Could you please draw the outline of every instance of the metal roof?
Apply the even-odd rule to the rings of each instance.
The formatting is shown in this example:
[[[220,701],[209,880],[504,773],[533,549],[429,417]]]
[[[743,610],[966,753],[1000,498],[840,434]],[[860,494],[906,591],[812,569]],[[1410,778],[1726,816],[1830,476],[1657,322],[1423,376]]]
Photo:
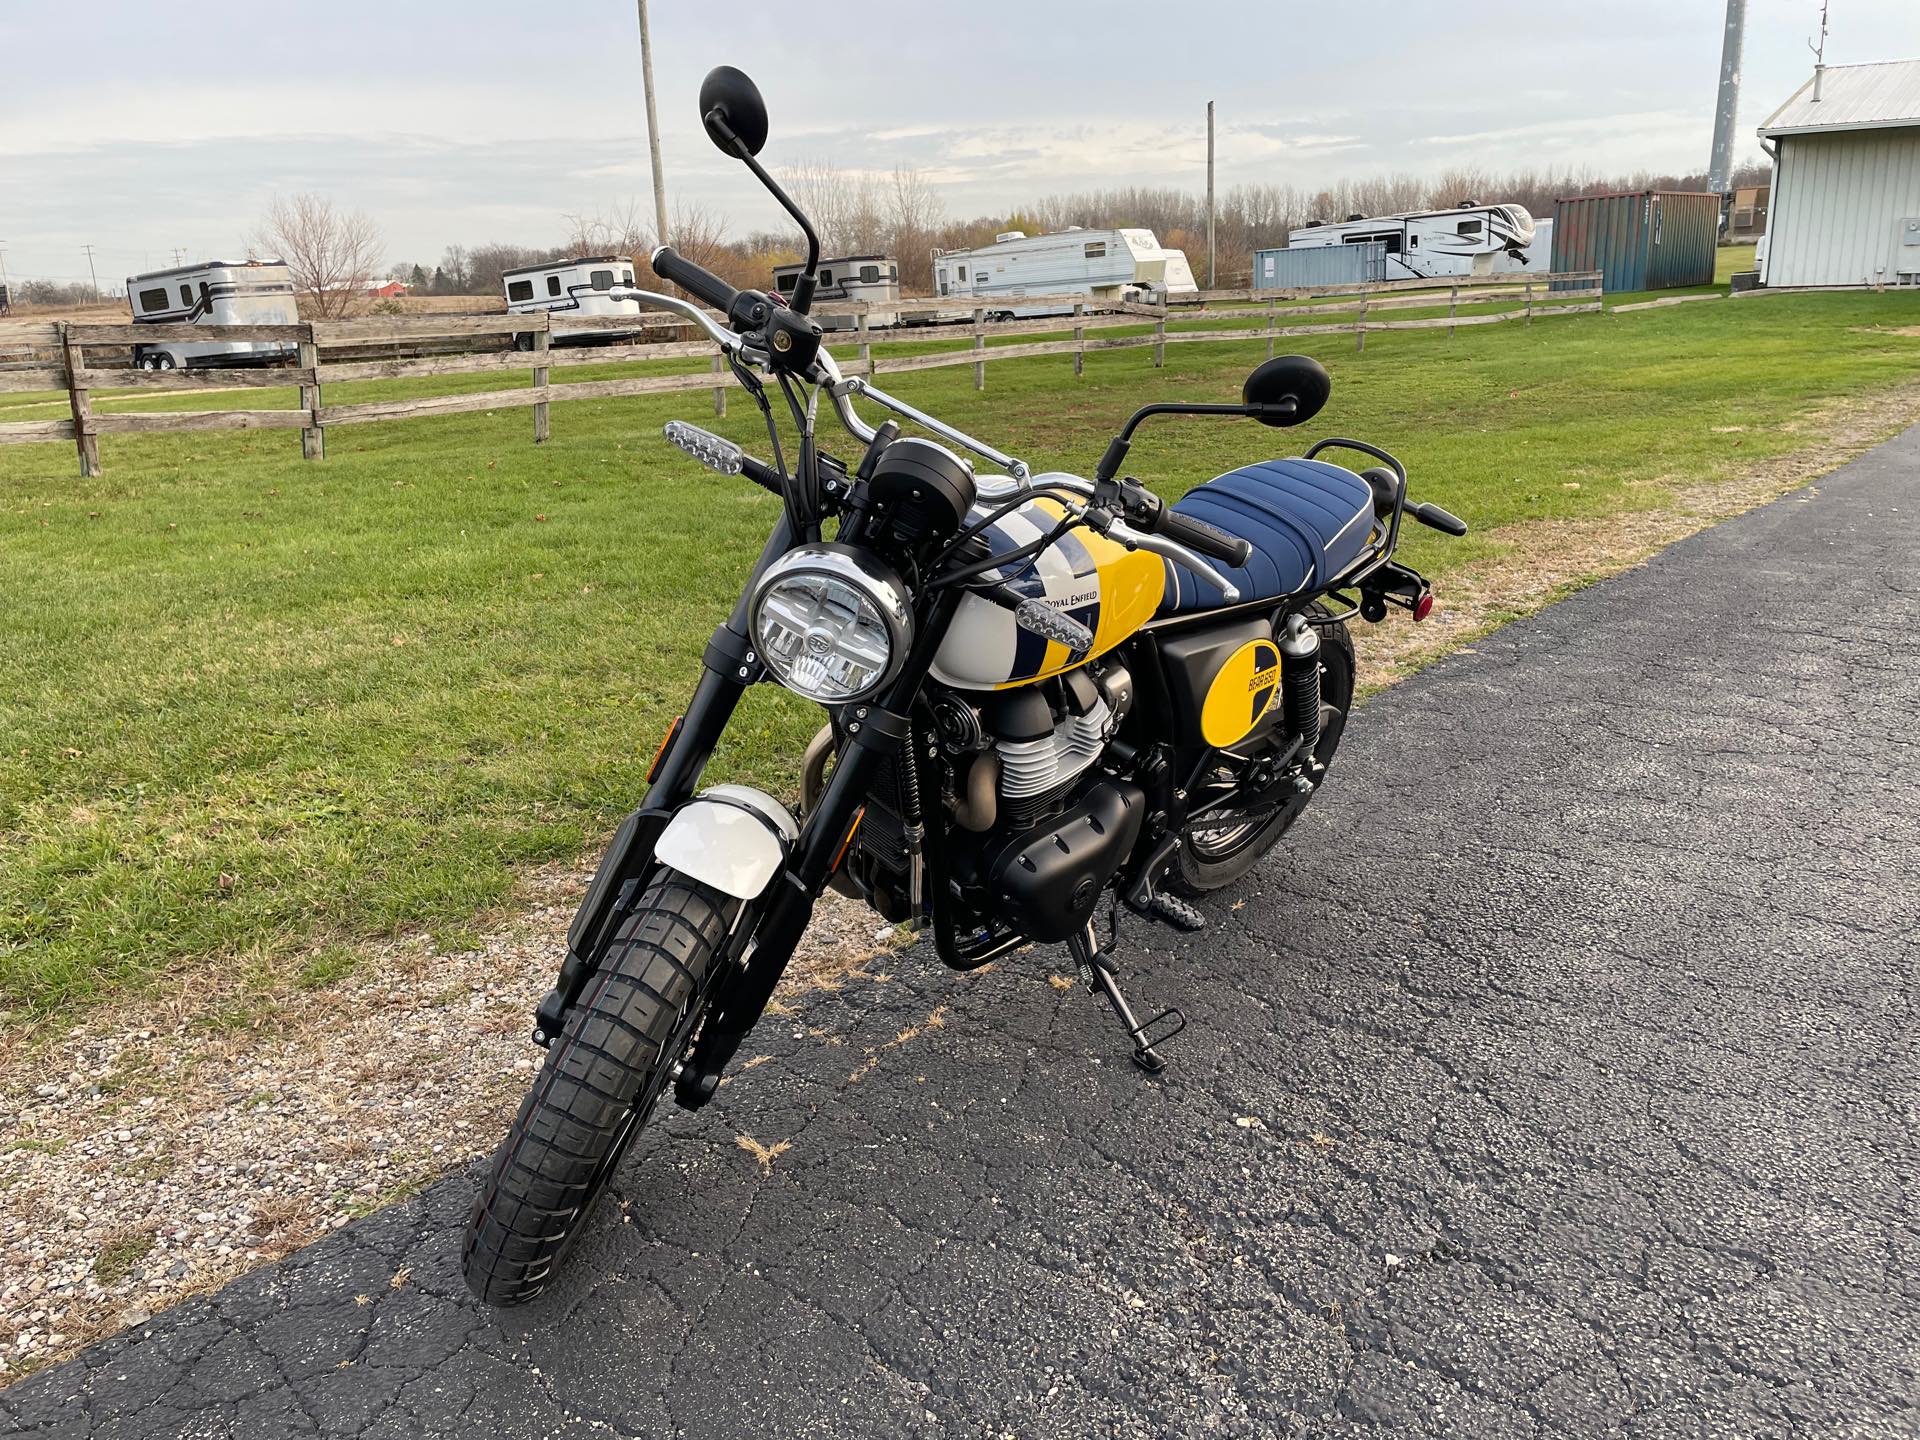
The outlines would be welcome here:
[[[1920,59],[1826,67],[1819,77],[1820,99],[1813,99],[1815,80],[1811,78],[1758,128],[1760,136],[1920,125]]]

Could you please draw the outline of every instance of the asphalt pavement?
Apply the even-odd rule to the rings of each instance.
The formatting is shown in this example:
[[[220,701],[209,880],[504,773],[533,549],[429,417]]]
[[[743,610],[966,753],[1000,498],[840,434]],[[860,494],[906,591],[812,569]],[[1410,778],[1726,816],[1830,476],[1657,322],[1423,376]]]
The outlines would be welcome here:
[[[0,1393],[0,1428],[48,1437],[755,1436],[1902,1436],[1920,1435],[1920,1211],[1915,999],[1920,953],[1920,428],[1801,492],[1720,526],[1494,635],[1367,704],[1349,728],[1335,776],[1285,848],[1193,938],[1129,922],[1120,949],[1136,1004],[1179,1003],[1191,1020],[1164,1078],[1142,1078],[1099,1005],[1047,983],[1068,964],[1048,951],[954,978],[924,954],[765,1025],[716,1105],[643,1139],[557,1290],[530,1309],[491,1315],[466,1298],[456,1267],[472,1171]]]

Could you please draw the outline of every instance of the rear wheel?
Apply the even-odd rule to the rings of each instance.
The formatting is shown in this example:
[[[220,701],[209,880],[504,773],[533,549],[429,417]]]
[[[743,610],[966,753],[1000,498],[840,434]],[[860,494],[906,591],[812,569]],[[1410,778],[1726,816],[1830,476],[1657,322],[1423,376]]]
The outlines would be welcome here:
[[[644,890],[548,1053],[544,1066],[495,1155],[490,1174],[473,1207],[463,1246],[463,1275],[475,1296],[498,1307],[522,1304],[542,1293],[640,1130],[645,1126],[706,1010],[713,975],[740,902],[670,871]]]
[[[1167,883],[1176,894],[1192,897],[1218,890],[1241,879],[1287,832],[1311,799],[1312,791],[1280,802],[1268,800],[1255,807],[1260,813],[1252,818],[1241,818],[1249,807],[1231,802],[1199,812],[1190,820],[1188,840],[1180,848],[1178,862]],[[1355,659],[1351,638],[1343,622],[1320,627],[1322,677],[1320,732],[1314,755],[1322,766],[1331,766],[1352,702],[1355,679]],[[1316,604],[1314,611],[1325,614],[1324,608]]]

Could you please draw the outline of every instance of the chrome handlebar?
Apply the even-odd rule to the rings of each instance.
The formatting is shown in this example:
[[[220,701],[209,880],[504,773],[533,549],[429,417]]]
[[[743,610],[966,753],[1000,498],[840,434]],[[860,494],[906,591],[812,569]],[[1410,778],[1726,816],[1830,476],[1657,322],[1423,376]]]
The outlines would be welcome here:
[[[864,444],[870,444],[878,432],[861,419],[851,401],[859,394],[1006,470],[1006,484],[996,483],[992,477],[977,477],[977,496],[994,504],[1034,492],[1036,478],[1048,487],[1091,495],[1093,487],[1085,479],[1062,472],[1047,472],[1037,478],[1024,463],[856,377],[844,378],[830,353],[823,346],[814,362],[812,379],[827,390],[844,429]],[[615,287],[605,293],[614,300],[632,300],[644,306],[677,314],[699,326],[726,354],[763,364],[767,356],[744,336],[716,322],[705,310],[685,300],[635,287]],[[1184,565],[1219,590],[1226,604],[1237,603],[1241,594],[1204,556],[1173,540],[1138,530],[1117,520],[1106,530],[1107,537],[1130,549],[1143,550]]]

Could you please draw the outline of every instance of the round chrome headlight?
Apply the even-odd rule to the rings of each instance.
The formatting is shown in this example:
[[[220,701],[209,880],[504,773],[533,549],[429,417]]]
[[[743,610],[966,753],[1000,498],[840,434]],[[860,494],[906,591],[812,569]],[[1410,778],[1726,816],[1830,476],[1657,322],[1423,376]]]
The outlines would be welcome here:
[[[848,546],[818,542],[791,550],[768,567],[756,586],[750,610],[751,635],[762,659],[782,685],[822,704],[837,704],[869,697],[896,675],[912,642],[912,611],[904,583],[876,557]]]

